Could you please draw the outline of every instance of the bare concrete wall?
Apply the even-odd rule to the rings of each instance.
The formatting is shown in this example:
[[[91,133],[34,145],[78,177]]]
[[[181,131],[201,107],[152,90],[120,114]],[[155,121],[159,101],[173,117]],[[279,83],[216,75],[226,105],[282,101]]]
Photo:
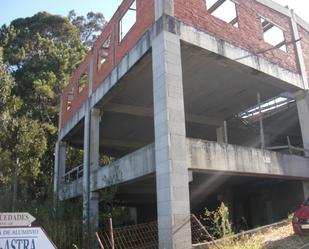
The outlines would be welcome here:
[[[253,175],[265,175],[278,177],[299,178],[305,178],[309,177],[309,159],[303,157],[278,153],[254,148],[231,145],[221,144],[218,143],[194,139],[187,139],[187,153],[189,160],[190,169],[217,171],[223,171],[229,173],[235,173]]]
[[[109,165],[102,167],[100,167],[95,170],[91,171],[90,176],[90,190],[93,191],[103,189],[109,186],[117,184],[122,183],[142,177],[150,174],[155,172],[154,145],[150,144],[120,159],[115,161]],[[82,195],[82,179],[80,178],[72,182],[68,183],[62,185],[59,192],[60,199],[67,199],[74,198],[78,196]]]
[[[196,139],[187,138],[186,143],[188,162],[188,169],[209,172],[217,171],[239,175],[266,176],[278,178],[301,179],[309,179],[309,159],[304,157],[284,154],[247,147],[231,145],[227,145],[209,141]],[[96,171],[91,172],[90,189],[94,191],[113,185],[137,179],[150,174],[155,173],[155,167],[154,144],[151,144],[120,159],[107,166],[100,168]],[[75,181],[61,186],[60,191],[61,199],[67,199],[76,197],[82,194],[82,187],[81,178]]]

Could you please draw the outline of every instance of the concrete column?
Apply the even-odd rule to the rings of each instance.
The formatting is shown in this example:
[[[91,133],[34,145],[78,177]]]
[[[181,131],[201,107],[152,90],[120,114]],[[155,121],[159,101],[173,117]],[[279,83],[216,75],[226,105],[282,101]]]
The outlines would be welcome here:
[[[217,142],[220,143],[228,143],[227,125],[227,123],[225,120],[222,125],[223,126],[218,127],[216,130],[217,138]]]
[[[306,201],[309,197],[309,181],[304,181],[302,182],[304,197],[304,201]]]
[[[91,110],[91,115],[90,142],[90,169],[91,171],[96,170],[99,166],[100,154],[99,150],[100,134],[100,128],[101,114],[100,109],[95,109],[95,108]]]
[[[265,149],[265,136],[264,131],[263,118],[261,110],[261,97],[259,91],[257,94],[257,103],[259,107],[259,119],[260,133],[261,149]]]
[[[90,105],[93,88],[93,83],[94,61],[93,50],[91,50],[91,55],[89,67],[88,84],[88,99],[86,103],[86,108],[84,120],[84,128],[83,171],[83,240],[85,248],[95,248],[93,242],[93,234],[92,226],[96,227],[98,223],[98,201],[96,201],[96,193],[90,193],[90,171],[97,167],[98,167],[99,153],[99,124],[100,120],[99,113],[96,109],[91,109]]]
[[[153,40],[152,47],[153,73],[154,109],[155,137],[156,180],[157,190],[157,204],[159,239],[159,249],[186,249],[191,248],[190,205],[188,181],[188,176],[186,152],[186,145],[185,122],[182,75],[180,43],[179,37],[171,33],[164,31]]]
[[[91,248],[96,249],[98,249],[98,245],[97,245],[95,236],[95,232],[97,232],[99,228],[99,203],[100,197],[99,192],[91,192],[90,194],[89,213],[90,234],[91,244]]]
[[[171,15],[169,16],[174,16],[174,0],[155,0],[155,19],[157,20],[164,14]]]
[[[99,141],[100,119],[100,109],[94,109],[87,111],[85,115],[84,126],[84,149],[83,172],[83,215],[84,235],[84,239],[88,244],[91,248],[95,248],[93,243],[94,239],[94,232],[98,229],[99,223],[99,194],[95,192],[90,192],[90,173],[99,167]]]
[[[101,114],[100,109],[91,109],[90,134],[90,152],[89,150],[90,156],[90,172],[97,170],[99,167],[100,154],[99,150],[100,140],[100,128]],[[92,248],[97,249],[97,244],[95,238],[95,233],[99,228],[99,192],[90,192],[89,209],[89,220],[90,228],[91,242]]]
[[[84,123],[84,139],[83,160],[83,237],[84,247],[89,248],[90,244],[89,235],[89,214],[90,192],[90,119],[89,100],[87,103],[87,111],[85,112]]]
[[[297,105],[299,120],[301,129],[303,144],[304,149],[305,149],[309,150],[309,95],[307,91],[304,91],[302,92],[296,96]],[[309,154],[307,151],[304,155],[309,156]]]
[[[293,35],[294,41],[296,41],[298,42],[295,42],[295,46],[296,54],[298,62],[299,69],[303,80],[304,85],[304,89],[307,89],[308,91],[308,80],[305,63],[304,59],[303,52],[300,41],[300,36],[298,30],[296,18],[295,14],[293,10],[291,10],[291,24]]]
[[[59,141],[56,143],[55,152],[55,160],[54,179],[54,194],[57,195],[58,195],[60,184],[63,183],[63,176],[65,175],[66,165],[66,143],[64,142]]]

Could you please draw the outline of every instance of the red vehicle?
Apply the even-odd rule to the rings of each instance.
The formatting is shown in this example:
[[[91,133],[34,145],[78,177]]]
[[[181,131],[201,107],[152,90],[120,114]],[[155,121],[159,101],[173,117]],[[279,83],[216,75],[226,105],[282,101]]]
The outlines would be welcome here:
[[[309,200],[308,198],[294,214],[292,221],[292,224],[294,232],[299,235],[309,235]]]

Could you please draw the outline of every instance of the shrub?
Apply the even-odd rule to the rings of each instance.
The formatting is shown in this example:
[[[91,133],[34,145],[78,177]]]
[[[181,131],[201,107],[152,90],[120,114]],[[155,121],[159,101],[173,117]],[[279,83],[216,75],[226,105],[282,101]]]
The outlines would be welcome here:
[[[215,210],[211,211],[206,208],[205,209],[204,217],[202,217],[202,219],[206,224],[207,230],[210,232],[213,237],[217,238],[221,238],[233,235],[232,225],[230,221],[229,220],[229,214],[228,207],[222,202],[220,206]]]

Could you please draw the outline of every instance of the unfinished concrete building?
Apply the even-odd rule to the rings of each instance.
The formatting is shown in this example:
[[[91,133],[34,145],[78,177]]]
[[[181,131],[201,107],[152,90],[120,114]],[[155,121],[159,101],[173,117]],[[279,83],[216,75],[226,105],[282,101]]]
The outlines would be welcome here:
[[[61,200],[82,198],[84,223],[98,224],[100,197],[100,191],[112,185],[117,185],[117,198],[123,206],[130,207],[136,223],[158,220],[159,249],[192,249],[189,215],[193,213],[201,213],[205,207],[214,208],[222,201],[228,205],[233,223],[245,216],[250,228],[283,219],[309,195],[309,103],[308,87],[309,59],[309,25],[292,11],[269,0],[124,0],[66,87],[61,98],[59,134],[55,155],[55,191]],[[66,164],[66,153],[68,146],[83,149],[83,161],[80,166]],[[108,165],[99,165],[102,154],[113,157],[114,161]]]

